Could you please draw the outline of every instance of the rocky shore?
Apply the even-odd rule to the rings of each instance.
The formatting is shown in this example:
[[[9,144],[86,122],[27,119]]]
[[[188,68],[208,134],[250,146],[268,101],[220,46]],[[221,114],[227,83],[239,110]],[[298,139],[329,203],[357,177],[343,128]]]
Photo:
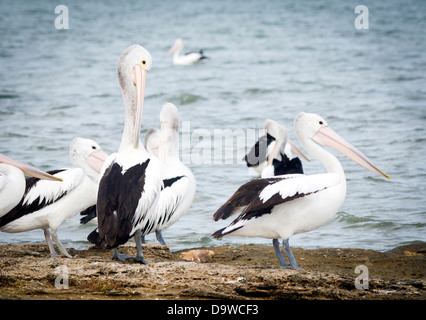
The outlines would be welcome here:
[[[303,270],[281,269],[272,246],[260,245],[249,245],[200,248],[196,251],[170,252],[168,247],[156,245],[144,245],[144,254],[149,264],[142,265],[129,261],[124,263],[110,260],[111,252],[91,247],[86,250],[68,249],[73,258],[50,258],[46,244],[9,244],[0,246],[0,299],[102,299],[186,300],[215,299],[237,300],[269,299],[382,300],[425,300],[425,265],[426,243],[422,242],[396,248],[387,252],[359,249],[328,248],[311,250],[294,248],[293,252]],[[121,252],[135,255],[135,245],[129,244],[120,248]]]

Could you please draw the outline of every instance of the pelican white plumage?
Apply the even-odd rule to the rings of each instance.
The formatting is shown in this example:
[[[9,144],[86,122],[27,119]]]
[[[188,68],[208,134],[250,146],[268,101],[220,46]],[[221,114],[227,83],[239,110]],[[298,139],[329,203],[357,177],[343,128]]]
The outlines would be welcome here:
[[[273,239],[273,245],[282,267],[288,267],[279,248],[279,238],[283,239],[284,248],[292,268],[298,269],[299,267],[290,249],[288,240],[292,235],[309,231],[320,227],[333,218],[344,201],[346,193],[346,178],[342,167],[337,158],[320,146],[329,146],[339,151],[359,164],[375,173],[391,178],[375,167],[367,157],[333,131],[327,124],[325,120],[316,114],[300,113],[295,121],[295,128],[298,138],[305,149],[325,166],[327,173],[311,175],[294,174],[254,180],[242,185],[227,202],[220,207],[214,215],[214,220],[225,219],[237,212],[239,208],[245,207],[239,216],[228,226],[215,232],[212,237],[220,238],[226,235],[235,236],[260,237]]]
[[[0,218],[6,214],[20,202],[25,192],[25,174],[40,179],[54,181],[61,181],[63,180],[34,167],[12,159],[0,153]]]
[[[267,119],[264,124],[265,135],[259,138],[259,139],[244,158],[244,160],[249,168],[254,169],[262,178],[266,178],[278,175],[299,173],[303,173],[303,168],[301,160],[296,156],[298,156],[308,161],[310,161],[295,145],[288,137],[288,133],[286,128],[275,121],[271,119]]]
[[[173,63],[176,65],[191,65],[204,60],[207,59],[202,50],[198,52],[189,52],[183,55],[180,54],[183,48],[183,41],[179,38],[177,39],[176,39],[174,44],[170,49],[167,54],[166,57],[168,57],[173,54]]]
[[[141,241],[141,230],[154,223],[152,213],[157,201],[159,193],[163,185],[161,177],[162,165],[158,159],[149,155],[140,142],[140,134],[147,74],[152,64],[152,57],[146,49],[138,45],[133,45],[126,49],[119,58],[117,69],[118,77],[124,101],[125,115],[124,129],[120,146],[118,152],[110,155],[105,162],[101,174],[96,205],[98,224],[98,228],[88,235],[88,240],[104,249],[114,249],[112,258],[122,260],[131,258],[138,262],[147,263],[143,257]],[[117,253],[117,247],[127,242],[134,234],[136,240],[137,254],[135,258]]]
[[[51,238],[52,238],[63,255],[71,257],[59,239],[56,230],[64,222],[96,202],[97,186],[96,180],[103,163],[107,156],[93,140],[77,138],[71,143],[70,152],[71,160],[76,168],[49,171],[48,174],[57,179],[62,179],[60,183],[54,181],[42,180],[36,177],[26,179],[24,191],[19,202],[11,209],[0,217],[0,231],[11,233],[23,232],[38,229],[44,230],[45,237],[52,257],[57,256]]]
[[[146,136],[145,143],[147,150],[160,159],[164,165],[162,176],[164,186],[161,191],[157,205],[156,210],[157,217],[156,222],[152,229],[144,232],[147,234],[155,230],[157,240],[163,245],[167,245],[162,235],[161,231],[169,227],[173,224],[185,213],[192,203],[194,198],[196,186],[196,182],[191,170],[181,162],[178,152],[179,142],[179,113],[177,107],[171,103],[166,103],[163,107],[160,116],[161,129],[160,134],[156,129],[151,129]]]

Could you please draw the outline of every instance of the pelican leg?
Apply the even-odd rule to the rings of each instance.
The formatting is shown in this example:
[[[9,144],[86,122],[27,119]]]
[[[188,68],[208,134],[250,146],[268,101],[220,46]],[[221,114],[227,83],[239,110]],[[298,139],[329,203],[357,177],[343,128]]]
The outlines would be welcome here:
[[[49,229],[45,229],[44,231],[44,235],[48,246],[50,251],[51,257],[52,258],[60,256],[57,254],[55,250],[54,245],[51,239],[51,235]]]
[[[167,245],[164,239],[160,230],[158,230],[154,233],[156,233],[156,237],[157,239],[161,245],[165,245],[165,246]]]
[[[133,259],[137,262],[144,264],[148,264],[148,262],[144,259],[142,251],[142,240],[141,231],[137,230],[134,235],[135,241],[136,243],[137,253],[136,257],[131,256],[124,254],[120,254],[117,249],[118,248],[114,248],[112,257],[111,258],[111,259],[115,260],[113,259],[119,260],[123,262],[129,259]]]
[[[281,251],[280,248],[279,240],[277,239],[273,239],[272,242],[273,242],[273,246],[280,262],[281,268],[287,268],[289,267],[286,263],[283,256]]]
[[[141,236],[141,240],[142,244],[145,244],[146,243],[145,236]]]
[[[143,264],[148,264],[148,262],[144,259],[142,249],[142,241],[141,230],[137,230],[135,234],[135,239],[137,251],[137,254],[135,258],[133,259],[136,261]]]
[[[119,260],[123,262],[127,260],[127,259],[131,259],[135,257],[133,257],[128,255],[122,254],[119,253],[117,248],[114,248],[113,251],[113,253],[111,257],[112,260]]]
[[[303,268],[299,267],[293,254],[290,248],[289,243],[289,239],[283,239],[283,244],[285,251],[290,263],[290,267],[294,269],[299,270]]]
[[[63,245],[59,239],[57,235],[56,230],[52,230],[52,238],[58,247],[61,253],[69,258],[72,258],[72,256],[68,253],[66,249]]]

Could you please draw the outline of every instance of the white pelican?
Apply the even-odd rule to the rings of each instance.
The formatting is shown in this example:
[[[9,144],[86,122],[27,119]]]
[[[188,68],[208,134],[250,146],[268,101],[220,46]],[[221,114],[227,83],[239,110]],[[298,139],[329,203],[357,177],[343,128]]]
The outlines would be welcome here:
[[[156,129],[152,129],[146,134],[145,144],[149,152],[160,158],[164,165],[162,177],[164,186],[161,191],[156,209],[157,219],[156,225],[152,229],[144,231],[147,234],[155,230],[157,239],[162,245],[167,245],[162,235],[161,230],[168,228],[180,218],[192,204],[194,198],[196,186],[195,179],[190,169],[180,161],[178,152],[179,140],[179,115],[177,107],[170,103],[165,103],[160,114],[161,131],[160,135]]]
[[[213,237],[219,238],[228,235],[236,236],[259,237],[273,239],[273,245],[282,267],[288,267],[279,248],[279,238],[283,239],[284,248],[292,268],[298,269],[299,267],[290,249],[288,240],[291,235],[309,231],[318,228],[333,218],[344,200],[346,193],[346,179],[342,166],[336,157],[320,146],[327,146],[332,147],[371,171],[384,176],[390,178],[371,163],[367,157],[333,131],[327,124],[325,120],[316,114],[300,113],[295,121],[295,128],[298,138],[305,149],[325,166],[327,173],[311,175],[295,174],[255,180],[249,182],[241,186],[227,202],[220,207],[214,215],[214,220],[225,219],[236,212],[240,207],[245,207],[239,216],[228,226],[214,233]]]
[[[292,152],[308,161],[310,161],[288,138],[287,129],[272,119],[267,119],[264,124],[265,135],[260,138],[244,158],[248,167],[252,168],[263,178],[286,174],[303,173],[303,168],[300,159],[292,154]]]
[[[162,164],[157,158],[151,157],[140,142],[140,134],[147,73],[150,69],[152,64],[152,57],[146,49],[138,45],[133,45],[126,49],[119,58],[117,69],[118,77],[124,101],[125,115],[124,129],[120,146],[118,152],[111,155],[106,160],[102,170],[96,206],[98,222],[98,228],[88,235],[88,240],[104,249],[114,249],[112,258],[122,260],[133,258],[136,262],[147,263],[142,255],[141,230],[154,222],[151,215],[152,209],[155,205],[162,186],[161,172]],[[119,254],[117,250],[118,246],[127,242],[133,235],[135,236],[137,251],[136,257]]]
[[[184,55],[180,55],[181,50],[182,52],[183,46],[183,41],[179,38],[180,39],[176,39],[174,44],[170,49],[167,54],[166,57],[168,57],[173,54],[173,63],[176,65],[191,65],[193,64],[201,61],[206,59],[208,58],[204,55],[202,49],[198,52],[189,52]]]
[[[52,237],[62,254],[71,257],[57,236],[56,230],[62,223],[96,202],[97,186],[96,180],[103,163],[107,156],[93,140],[77,138],[71,143],[70,156],[73,163],[78,168],[56,170],[47,172],[57,179],[62,179],[61,183],[35,178],[27,178],[25,184],[25,190],[19,202],[9,211],[0,217],[0,231],[11,233],[23,232],[38,229],[44,230],[45,237],[52,257],[57,256],[51,238]]]

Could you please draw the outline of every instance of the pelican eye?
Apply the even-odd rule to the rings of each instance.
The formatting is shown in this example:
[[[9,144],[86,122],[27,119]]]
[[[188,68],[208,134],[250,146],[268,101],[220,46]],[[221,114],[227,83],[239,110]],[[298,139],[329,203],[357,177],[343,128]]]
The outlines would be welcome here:
[[[92,149],[95,150],[96,150],[96,146],[92,146]]]
[[[324,123],[322,120],[319,120],[319,123],[321,126],[325,124]]]
[[[147,62],[144,58],[141,62],[142,66],[146,66]]]

